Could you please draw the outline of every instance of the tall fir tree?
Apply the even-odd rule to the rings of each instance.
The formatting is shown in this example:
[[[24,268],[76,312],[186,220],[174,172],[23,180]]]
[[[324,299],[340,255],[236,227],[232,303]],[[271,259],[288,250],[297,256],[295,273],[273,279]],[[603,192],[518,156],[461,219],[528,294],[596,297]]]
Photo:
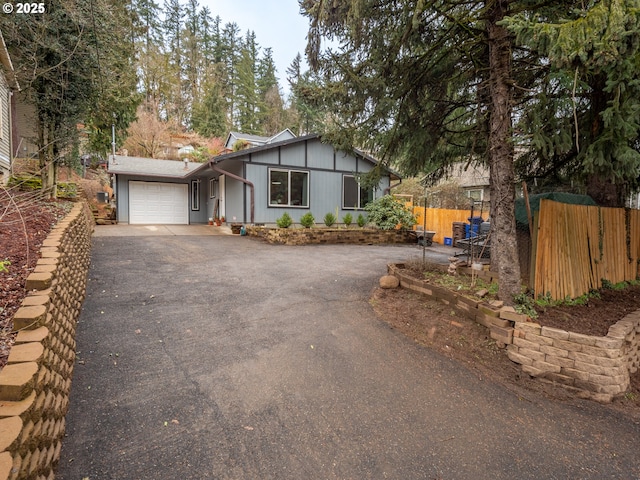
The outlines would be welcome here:
[[[387,163],[393,160],[408,174],[423,173],[440,176],[454,160],[469,159],[488,163],[491,179],[492,246],[496,252],[494,266],[500,277],[499,297],[510,304],[521,289],[514,215],[515,178],[511,132],[512,108],[514,102],[511,39],[502,22],[515,2],[507,0],[490,0],[461,3],[447,0],[428,2],[402,2],[363,0],[339,0],[329,3],[306,0],[301,2],[302,10],[311,20],[307,53],[313,66],[325,75],[322,90],[313,93],[329,102],[333,114],[325,134],[338,147],[350,149],[357,145],[374,152]],[[341,45],[339,50],[321,50],[323,36]]]
[[[237,88],[236,81],[238,73],[237,72],[241,48],[241,39],[239,36],[240,29],[236,23],[231,22],[226,24],[222,31],[222,62],[225,68],[225,78],[224,91],[226,92],[227,106],[227,123],[232,126],[236,126],[236,96]]]
[[[258,124],[262,133],[268,135],[272,135],[282,130],[284,126],[284,104],[276,75],[276,69],[271,48],[265,48],[262,57],[258,60],[256,85],[258,97],[260,101],[258,106],[257,117]]]
[[[518,44],[531,49],[545,59],[546,82],[539,90],[539,94],[531,101],[519,127],[531,141],[524,146],[529,155],[524,155],[519,164],[526,174],[551,182],[564,181],[567,177],[585,184],[586,190],[600,205],[623,206],[628,193],[640,186],[640,154],[638,140],[640,132],[640,85],[637,80],[637,68],[640,63],[640,0],[607,0],[598,2],[578,3],[556,15],[541,11],[534,16],[518,15],[508,19],[509,28],[515,33]]]
[[[43,15],[7,15],[0,17],[0,24],[17,71],[18,79],[26,99],[36,108],[35,123],[43,188],[55,197],[56,168],[78,142],[78,123],[85,122],[89,125],[90,140],[95,148],[100,149],[104,146],[104,129],[115,122],[120,130],[130,119],[136,103],[132,37],[133,24],[128,3],[123,1],[111,2],[93,0],[70,3],[53,0],[47,4],[47,13]]]
[[[244,40],[240,55],[240,59],[237,67],[235,83],[236,87],[236,94],[237,126],[242,132],[252,134],[259,134],[261,129],[257,120],[260,103],[257,82],[258,57],[260,48],[255,39],[255,32],[248,31]]]

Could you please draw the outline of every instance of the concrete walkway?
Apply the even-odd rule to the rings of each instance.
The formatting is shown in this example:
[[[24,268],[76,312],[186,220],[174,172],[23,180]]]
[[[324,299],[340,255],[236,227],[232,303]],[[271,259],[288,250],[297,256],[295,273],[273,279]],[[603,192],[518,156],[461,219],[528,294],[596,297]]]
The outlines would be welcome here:
[[[422,251],[413,246],[272,246],[250,238],[235,236],[161,236],[95,236],[88,292],[78,329],[78,353],[64,443],[57,478],[62,480],[290,479],[640,479],[640,426],[590,401],[567,405],[488,383],[482,377],[395,332],[375,317],[368,299],[387,263],[420,258]]]
[[[190,225],[140,225],[116,224],[114,225],[97,225],[93,235],[95,237],[110,237],[141,236],[145,237],[152,236],[202,236],[225,235],[232,235],[230,226],[212,226],[200,224]]]

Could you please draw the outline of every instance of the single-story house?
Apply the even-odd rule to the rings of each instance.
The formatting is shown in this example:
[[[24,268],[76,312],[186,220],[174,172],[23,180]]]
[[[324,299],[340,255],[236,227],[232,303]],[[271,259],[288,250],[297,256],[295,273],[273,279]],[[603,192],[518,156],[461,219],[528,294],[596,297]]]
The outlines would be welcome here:
[[[379,163],[364,152],[344,153],[323,142],[317,134],[283,140],[218,156],[205,163],[199,163],[117,156],[110,157],[108,171],[115,176],[115,192],[118,222],[137,224],[188,224],[207,223],[210,218],[225,218],[227,223],[272,224],[287,211],[296,223],[304,213],[311,212],[320,223],[326,213],[338,211],[339,219],[349,211],[356,217],[366,204],[388,192],[392,182],[401,178],[395,173],[385,168],[377,188],[366,188],[359,183],[359,175],[369,172]]]

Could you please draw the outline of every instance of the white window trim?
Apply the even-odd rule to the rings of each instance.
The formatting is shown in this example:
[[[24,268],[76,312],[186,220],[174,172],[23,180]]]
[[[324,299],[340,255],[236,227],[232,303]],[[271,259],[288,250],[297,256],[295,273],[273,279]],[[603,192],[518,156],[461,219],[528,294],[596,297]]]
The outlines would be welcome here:
[[[268,207],[273,208],[295,208],[308,209],[310,202],[309,194],[310,192],[310,172],[307,170],[290,169],[276,168],[268,168]],[[287,203],[279,204],[275,204],[271,203],[271,184],[272,186],[271,175],[272,172],[283,172],[288,174],[287,183],[288,181],[288,186],[287,190],[288,194]],[[302,173],[307,175],[306,190],[306,195],[307,205],[291,205],[291,173]]]
[[[191,211],[200,211],[200,179],[196,180],[191,180]]]
[[[471,199],[473,198],[471,194],[473,193],[471,192],[480,192],[480,198],[477,200],[474,199],[474,201],[483,201],[484,199],[484,189],[482,188],[471,188],[466,190],[466,196]]]
[[[212,199],[216,197],[215,187],[216,179],[214,178],[210,178],[209,181],[209,198],[211,198]]]

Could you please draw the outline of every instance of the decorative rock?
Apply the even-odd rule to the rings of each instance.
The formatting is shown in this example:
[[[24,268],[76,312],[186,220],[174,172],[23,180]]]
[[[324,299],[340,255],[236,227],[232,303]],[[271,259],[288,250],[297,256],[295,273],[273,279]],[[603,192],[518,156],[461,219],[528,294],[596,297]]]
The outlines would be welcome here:
[[[388,275],[386,275],[380,278],[380,287],[384,289],[393,289],[398,287],[400,283],[398,279],[394,276]]]

